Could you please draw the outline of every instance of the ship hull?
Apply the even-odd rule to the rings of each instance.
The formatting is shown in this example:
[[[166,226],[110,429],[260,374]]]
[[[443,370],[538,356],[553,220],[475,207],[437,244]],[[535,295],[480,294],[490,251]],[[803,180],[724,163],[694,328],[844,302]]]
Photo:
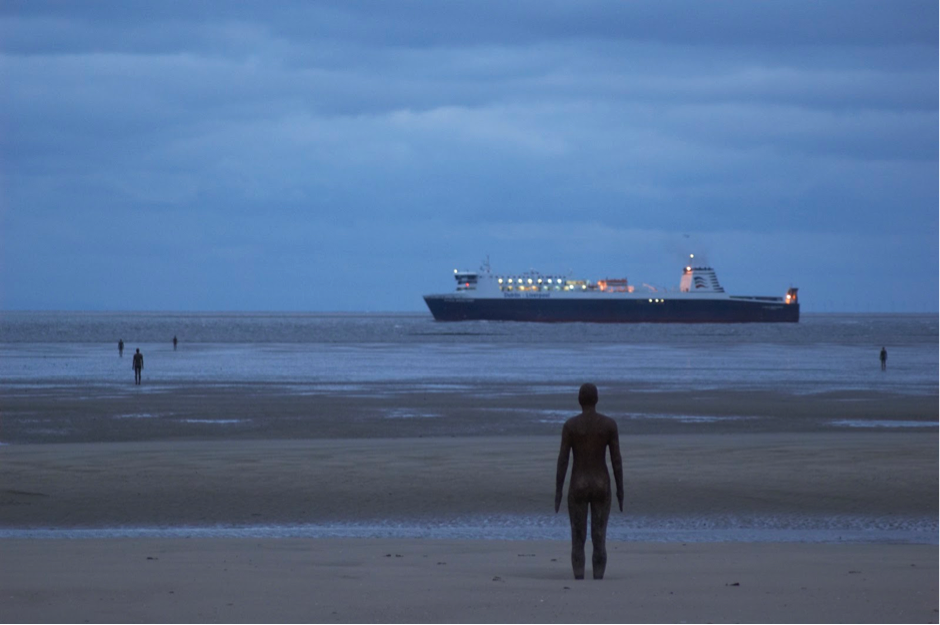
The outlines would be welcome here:
[[[527,298],[473,298],[443,295],[428,295],[423,298],[436,321],[448,321],[489,320],[534,322],[651,323],[750,323],[799,322],[799,304],[786,304],[780,301],[752,299],[667,299],[651,302],[645,299]]]

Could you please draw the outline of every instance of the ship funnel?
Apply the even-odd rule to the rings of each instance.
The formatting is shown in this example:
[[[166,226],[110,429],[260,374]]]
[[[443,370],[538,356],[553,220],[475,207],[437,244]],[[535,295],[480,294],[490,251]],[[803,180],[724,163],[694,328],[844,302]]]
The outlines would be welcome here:
[[[709,267],[688,265],[684,268],[680,284],[680,292],[710,292],[725,293],[718,280],[715,271]]]

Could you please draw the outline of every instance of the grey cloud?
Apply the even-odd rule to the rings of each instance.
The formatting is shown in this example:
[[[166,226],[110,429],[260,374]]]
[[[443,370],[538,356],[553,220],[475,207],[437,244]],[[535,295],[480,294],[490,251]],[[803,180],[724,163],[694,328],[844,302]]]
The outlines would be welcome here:
[[[90,3],[6,1],[0,9],[0,15],[40,23],[59,30],[58,48],[62,50],[107,49],[179,50],[183,46],[199,46],[199,37],[182,37],[190,26],[238,22],[264,25],[275,37],[303,41],[313,38],[352,40],[372,45],[434,47],[498,44],[529,45],[550,40],[627,40],[654,41],[670,44],[787,46],[802,45],[934,45],[937,40],[937,4],[930,2],[883,3],[872,0],[816,2],[805,0],[784,3],[686,0],[629,2],[604,1],[571,3],[533,0],[513,3],[468,1],[437,2],[432,0],[390,3],[379,0],[318,2],[197,1],[127,2],[116,0]],[[31,51],[37,49],[35,41],[11,28],[6,39],[8,49]]]
[[[104,275],[130,283],[140,274],[166,298],[180,292],[189,306],[250,306],[224,288],[241,274],[271,307],[311,307],[311,300],[292,291],[290,280],[367,283],[390,307],[409,307],[397,292],[372,280],[371,268],[395,257],[415,280],[438,279],[426,263],[450,265],[491,252],[511,266],[560,263],[588,270],[633,248],[632,261],[655,275],[638,257],[662,255],[675,233],[690,232],[747,247],[746,238],[822,241],[842,251],[853,242],[911,236],[913,249],[932,262],[937,247],[914,236],[937,225],[937,8],[935,3],[567,2],[512,3],[446,2],[121,2],[78,3],[0,3],[0,150],[6,204],[0,211],[2,280],[15,305],[46,300],[9,277],[22,274],[66,291],[72,281],[100,293]],[[924,282],[911,254],[897,256],[896,273]],[[362,294],[333,291],[335,307],[365,306]],[[799,249],[779,243],[783,263],[806,268]],[[29,262],[36,240],[47,243],[56,255]],[[56,273],[63,260],[76,268],[67,280]]]

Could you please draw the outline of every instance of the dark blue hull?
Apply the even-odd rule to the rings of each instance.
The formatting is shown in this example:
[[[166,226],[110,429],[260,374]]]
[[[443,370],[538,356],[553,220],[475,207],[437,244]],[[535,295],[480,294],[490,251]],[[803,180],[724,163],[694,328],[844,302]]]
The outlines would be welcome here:
[[[668,299],[650,302],[642,299],[602,299],[498,298],[472,299],[442,295],[433,295],[423,297],[436,321],[494,320],[536,322],[651,323],[740,323],[799,322],[799,303],[787,304],[773,297],[763,301],[754,299]]]

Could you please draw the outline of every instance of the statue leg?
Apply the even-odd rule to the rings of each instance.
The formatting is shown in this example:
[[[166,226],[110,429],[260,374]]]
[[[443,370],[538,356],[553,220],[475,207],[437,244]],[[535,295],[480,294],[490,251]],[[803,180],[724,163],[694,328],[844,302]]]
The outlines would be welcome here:
[[[607,560],[606,543],[606,531],[611,505],[611,497],[609,491],[604,499],[591,501],[591,537],[593,550],[592,561],[593,575],[594,579],[603,579],[605,572]]]
[[[583,579],[585,572],[585,546],[587,531],[588,503],[585,501],[576,501],[569,497],[568,500],[568,507],[571,530],[571,538],[572,544],[571,557],[572,567],[575,579]]]

